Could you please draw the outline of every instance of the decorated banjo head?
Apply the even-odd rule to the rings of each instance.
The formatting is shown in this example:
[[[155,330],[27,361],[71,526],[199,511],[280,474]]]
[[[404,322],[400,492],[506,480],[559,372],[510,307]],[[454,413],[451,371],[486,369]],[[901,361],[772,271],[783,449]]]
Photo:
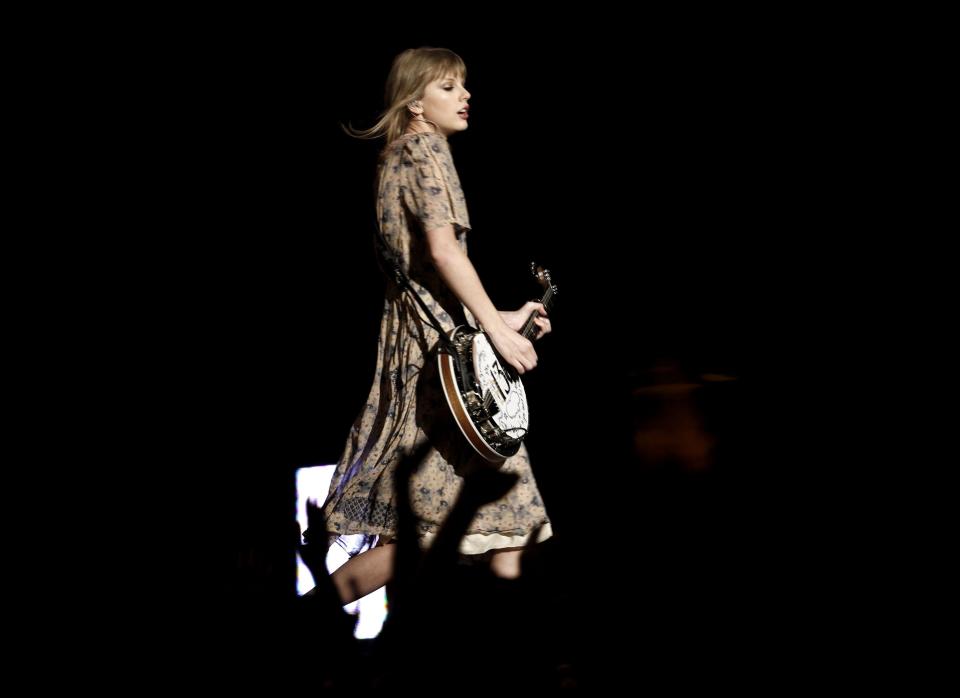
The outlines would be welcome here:
[[[484,333],[477,333],[473,338],[473,365],[475,377],[480,387],[480,395],[490,394],[499,409],[492,419],[501,429],[517,438],[522,437],[529,424],[526,394],[522,383],[514,372],[507,373],[494,349]]]

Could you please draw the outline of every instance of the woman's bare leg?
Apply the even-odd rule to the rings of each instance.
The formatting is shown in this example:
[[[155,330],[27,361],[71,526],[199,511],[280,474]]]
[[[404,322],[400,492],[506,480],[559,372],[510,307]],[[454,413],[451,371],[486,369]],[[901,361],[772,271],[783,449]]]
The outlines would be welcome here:
[[[344,605],[357,600],[386,584],[392,577],[395,552],[395,544],[379,545],[352,558],[333,572],[331,578]]]
[[[492,555],[490,565],[493,572],[496,576],[507,579],[515,579],[521,576],[521,556],[524,548],[516,547],[518,548],[506,548],[495,551]]]

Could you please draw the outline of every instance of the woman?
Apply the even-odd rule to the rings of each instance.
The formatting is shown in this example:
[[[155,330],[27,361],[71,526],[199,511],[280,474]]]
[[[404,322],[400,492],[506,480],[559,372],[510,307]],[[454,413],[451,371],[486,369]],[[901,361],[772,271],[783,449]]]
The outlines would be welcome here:
[[[387,138],[378,166],[378,254],[386,270],[396,262],[410,281],[406,289],[389,273],[379,339],[375,379],[365,407],[353,425],[322,510],[331,536],[362,534],[375,538],[374,547],[348,561],[331,576],[345,604],[385,584],[392,573],[396,519],[394,474],[404,453],[427,453],[410,484],[411,505],[417,517],[421,545],[428,546],[456,500],[466,472],[477,465],[478,457],[451,420],[435,368],[439,333],[412,294],[418,294],[446,332],[466,323],[482,328],[505,361],[522,374],[538,365],[533,343],[519,333],[530,314],[536,312],[537,339],[552,331],[542,303],[529,302],[517,311],[497,311],[467,256],[466,234],[471,225],[447,138],[468,128],[470,94],[464,86],[466,71],[461,57],[443,48],[408,49],[395,58],[386,85],[387,108],[379,122],[369,130],[350,132],[362,138]],[[538,543],[553,534],[530,467],[525,446],[499,467],[518,476],[517,484],[501,499],[479,509],[459,547],[464,555],[489,555],[492,571],[505,578],[519,577],[519,556],[534,530],[539,529]]]

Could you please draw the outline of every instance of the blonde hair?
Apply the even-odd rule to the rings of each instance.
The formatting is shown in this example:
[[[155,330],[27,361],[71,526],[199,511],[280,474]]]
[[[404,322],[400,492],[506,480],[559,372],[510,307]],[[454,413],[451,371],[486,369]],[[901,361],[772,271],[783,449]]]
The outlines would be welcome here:
[[[403,134],[413,117],[408,108],[409,103],[422,98],[428,84],[449,75],[455,76],[463,83],[466,78],[466,68],[464,62],[456,53],[444,48],[423,47],[404,51],[395,57],[386,83],[385,94],[385,109],[375,124],[367,129],[356,129],[349,125],[341,127],[351,136],[364,139],[386,138],[386,146]]]

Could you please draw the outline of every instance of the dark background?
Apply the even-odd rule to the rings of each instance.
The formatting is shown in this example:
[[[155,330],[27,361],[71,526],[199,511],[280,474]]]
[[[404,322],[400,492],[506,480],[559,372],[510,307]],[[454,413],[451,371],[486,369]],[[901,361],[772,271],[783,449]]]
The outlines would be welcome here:
[[[551,269],[559,291],[552,335],[537,346],[541,365],[527,380],[533,418],[528,445],[558,530],[576,536],[599,516],[619,516],[636,474],[623,460],[630,457],[631,390],[653,381],[649,373],[658,360],[674,360],[688,380],[712,372],[738,379],[718,388],[717,420],[734,427],[742,421],[746,388],[781,351],[773,334],[791,244],[804,238],[807,144],[797,126],[806,116],[794,58],[777,49],[773,40],[744,44],[692,41],[640,52],[621,44],[572,51],[562,41],[509,46],[464,42],[449,45],[467,61],[472,110],[469,130],[450,139],[472,218],[470,255],[497,306],[510,309],[539,294],[526,269],[532,259]],[[194,155],[185,166],[181,186],[203,206],[202,234],[184,247],[185,261],[198,265],[195,282],[210,283],[193,318],[209,352],[203,354],[218,406],[232,415],[223,446],[238,453],[259,497],[263,480],[286,482],[297,465],[337,462],[347,431],[371,388],[383,287],[372,253],[374,167],[379,144],[350,139],[339,124],[370,125],[382,106],[382,87],[393,56],[408,45],[431,45],[424,41],[362,42],[334,49],[279,41],[199,62],[187,84]]]
[[[793,557],[794,444],[778,439],[781,416],[767,398],[795,391],[797,351],[810,321],[795,305],[805,251],[816,245],[825,205],[835,191],[819,174],[826,122],[840,92],[824,75],[817,48],[777,26],[762,34],[731,24],[720,27],[673,25],[637,35],[502,34],[472,41],[451,32],[353,36],[338,42],[300,30],[207,33],[170,45],[134,70],[136,99],[113,118],[138,132],[142,148],[127,155],[150,163],[150,173],[123,197],[143,231],[125,274],[148,289],[146,342],[159,357],[141,391],[163,405],[149,441],[136,444],[137,454],[155,449],[174,488],[209,498],[208,523],[186,527],[196,547],[227,562],[215,576],[197,584],[196,596],[225,594],[240,600],[284,599],[294,589],[294,473],[299,466],[335,463],[372,382],[383,285],[373,254],[373,180],[379,144],[351,139],[339,125],[369,126],[381,110],[383,85],[394,55],[414,45],[446,46],[466,60],[471,104],[470,128],[450,140],[471,216],[470,255],[497,307],[512,309],[540,293],[526,270],[532,259],[550,269],[559,290],[551,335],[537,345],[540,366],[525,379],[532,416],[527,446],[555,531],[563,586],[583,591],[570,616],[609,638],[622,623],[638,631],[656,608],[713,618],[717,641],[736,624],[758,625],[799,602],[783,585],[803,572]],[[637,444],[636,433],[663,414],[667,403],[655,385],[692,385],[683,406],[715,446],[705,467],[693,468],[680,456],[652,457]],[[606,598],[635,595],[625,618],[610,618]],[[177,571],[188,585],[194,570],[186,565]]]

